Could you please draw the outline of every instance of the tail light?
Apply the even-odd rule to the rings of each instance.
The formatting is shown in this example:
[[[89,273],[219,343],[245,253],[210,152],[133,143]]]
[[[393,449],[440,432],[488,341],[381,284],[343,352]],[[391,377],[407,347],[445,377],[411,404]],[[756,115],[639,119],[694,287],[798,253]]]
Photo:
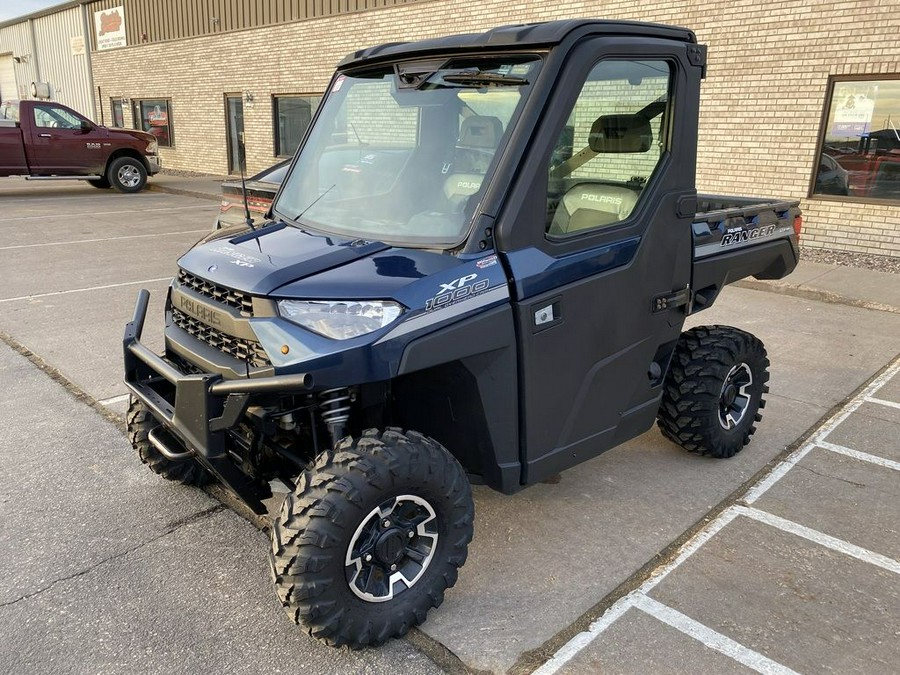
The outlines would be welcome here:
[[[799,242],[801,234],[802,224],[802,216],[797,215],[794,219],[793,224],[793,228]]]

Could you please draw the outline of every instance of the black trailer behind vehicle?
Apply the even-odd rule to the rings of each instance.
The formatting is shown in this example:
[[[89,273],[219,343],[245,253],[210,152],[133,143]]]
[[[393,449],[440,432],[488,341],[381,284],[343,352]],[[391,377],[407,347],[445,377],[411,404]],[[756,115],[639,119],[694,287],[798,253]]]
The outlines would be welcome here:
[[[260,514],[273,493],[287,493],[272,527],[271,563],[276,590],[288,614],[311,634],[333,645],[378,645],[420,623],[454,583],[467,555],[474,514],[470,481],[511,493],[564,471],[659,425],[663,434],[686,449],[719,458],[731,457],[749,443],[764,406],[769,363],[761,340],[737,328],[710,325],[682,332],[686,316],[711,306],[724,286],[743,277],[782,278],[796,267],[801,217],[797,202],[697,194],[695,184],[700,86],[707,54],[690,30],[651,24],[586,20],[502,27],[488,32],[363,50],[344,58],[265,219],[216,230],[182,257],[166,303],[166,353],[157,356],[140,342],[148,295],[144,290],[124,337],[125,379],[133,397],[128,417],[130,439],[142,460],[162,476],[191,485],[218,479]]]

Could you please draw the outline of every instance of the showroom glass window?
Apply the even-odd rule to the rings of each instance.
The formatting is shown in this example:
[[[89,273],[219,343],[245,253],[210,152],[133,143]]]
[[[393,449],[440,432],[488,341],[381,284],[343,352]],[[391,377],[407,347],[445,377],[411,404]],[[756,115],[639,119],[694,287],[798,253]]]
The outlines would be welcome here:
[[[275,147],[275,155],[281,157],[288,157],[293,155],[296,151],[302,138],[310,124],[313,115],[321,100],[321,95],[275,95],[273,103]]]
[[[820,137],[820,149],[812,187],[812,195],[830,195],[869,200],[888,200],[900,202],[900,75],[832,80]]]
[[[112,121],[113,122],[112,126],[120,128],[124,128],[124,116],[122,100],[120,99],[111,99]]]
[[[171,104],[168,99],[145,99],[133,101],[133,118],[135,122],[135,128],[145,131],[156,137],[159,146],[172,147],[173,143]]]

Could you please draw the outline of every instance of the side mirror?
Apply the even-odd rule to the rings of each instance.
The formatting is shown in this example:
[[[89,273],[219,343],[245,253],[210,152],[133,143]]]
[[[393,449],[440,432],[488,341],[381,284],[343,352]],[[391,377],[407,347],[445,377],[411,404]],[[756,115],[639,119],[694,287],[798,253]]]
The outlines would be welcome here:
[[[81,121],[80,129],[81,133],[88,133],[94,129],[94,125],[90,122],[86,120]]]
[[[592,125],[588,141],[590,149],[597,153],[631,153],[646,152],[650,150],[653,140],[653,136],[649,121],[646,117],[626,114],[600,116]]]

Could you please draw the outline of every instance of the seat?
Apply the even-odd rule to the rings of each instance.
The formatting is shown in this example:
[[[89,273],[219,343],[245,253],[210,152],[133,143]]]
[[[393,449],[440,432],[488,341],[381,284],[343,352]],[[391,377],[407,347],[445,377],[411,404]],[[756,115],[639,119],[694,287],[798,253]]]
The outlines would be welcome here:
[[[444,183],[443,190],[451,213],[461,212],[470,197],[479,191],[485,174],[492,159],[503,133],[502,123],[497,117],[473,115],[462,121],[450,173]]]
[[[590,183],[584,182],[575,185],[565,192],[557,207],[548,230],[549,234],[561,235],[618,223],[629,217],[637,203],[638,193],[629,188],[599,183]]]

